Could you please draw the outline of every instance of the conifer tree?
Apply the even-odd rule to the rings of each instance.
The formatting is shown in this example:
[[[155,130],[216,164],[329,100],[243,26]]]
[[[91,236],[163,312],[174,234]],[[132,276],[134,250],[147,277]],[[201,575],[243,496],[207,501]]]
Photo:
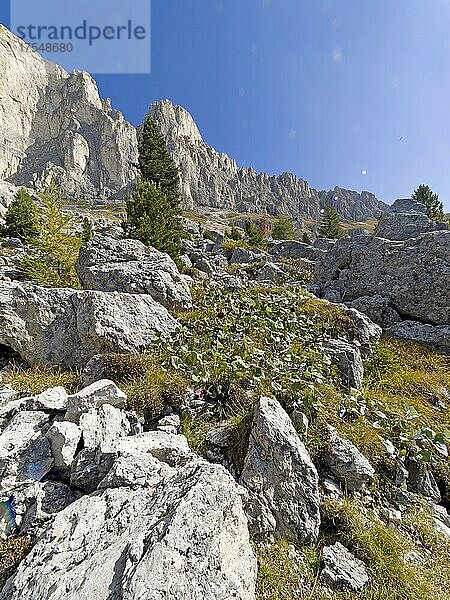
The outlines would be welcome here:
[[[141,176],[144,181],[155,183],[165,193],[170,204],[174,209],[178,209],[180,200],[179,179],[179,170],[167,150],[166,141],[149,114],[144,121],[141,137],[139,143],[139,164]]]
[[[28,253],[22,260],[20,267],[25,276],[47,287],[71,287],[76,288],[80,286],[77,274],[75,270],[75,264],[81,244],[81,239],[73,234],[74,224],[74,217],[63,212],[63,199],[57,188],[51,187],[46,194],[39,194],[43,206],[38,215],[37,222],[37,236],[30,241],[30,248]]]
[[[89,241],[93,238],[94,234],[93,228],[90,220],[86,215],[83,220],[82,231],[82,242],[85,243]]]
[[[247,220],[245,224],[245,232],[248,238],[248,243],[252,246],[261,248],[265,248],[266,244],[263,233],[251,220]]]
[[[296,238],[296,234],[294,226],[291,219],[287,217],[280,217],[276,221],[271,233],[273,239],[278,240],[292,240]]]
[[[339,215],[329,202],[326,202],[323,207],[323,212],[318,232],[319,236],[331,239],[339,239],[345,237],[345,231],[341,224]]]
[[[176,260],[180,253],[183,230],[181,222],[173,210],[167,196],[160,187],[153,183],[139,179],[136,183],[135,189],[132,197],[126,200],[127,220],[122,224],[126,237],[137,239],[145,244],[167,253]]]
[[[24,242],[32,240],[38,235],[37,222],[37,207],[31,196],[26,191],[24,188],[20,188],[17,193],[14,199],[10,205],[5,216],[5,224],[1,229],[1,234],[7,237],[13,237],[18,238]]]
[[[443,207],[443,203],[439,201],[439,197],[435,192],[434,194],[429,186],[422,184],[414,191],[411,197],[414,201],[424,204],[427,208],[427,214],[430,219],[437,221],[444,221],[445,219]]]
[[[125,236],[137,239],[160,250],[169,254],[177,262],[181,248],[181,241],[185,234],[179,217],[180,205],[179,171],[168,152],[164,138],[150,116],[146,116],[139,144],[139,163],[141,178],[137,181],[132,197],[126,200],[127,219],[123,224]]]

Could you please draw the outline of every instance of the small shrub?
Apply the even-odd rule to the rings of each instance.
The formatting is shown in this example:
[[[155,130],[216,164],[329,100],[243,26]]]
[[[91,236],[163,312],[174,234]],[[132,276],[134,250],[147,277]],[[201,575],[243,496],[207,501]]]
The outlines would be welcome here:
[[[25,536],[20,536],[16,537],[10,537],[4,541],[0,541],[0,591],[6,581],[13,573],[19,564],[31,550],[31,543],[29,538]]]
[[[34,201],[24,188],[20,188],[17,193],[14,199],[8,208],[5,217],[5,225],[0,228],[0,235],[7,237],[11,237],[18,238],[24,242],[30,241],[34,239],[38,236],[38,225],[37,227],[38,212],[37,207]]]
[[[135,411],[138,415],[143,416],[146,423],[150,423],[162,416],[167,406],[175,408],[180,408],[187,391],[187,383],[185,378],[181,376],[164,370],[156,366],[148,370],[144,376],[133,382],[125,388],[128,398],[127,404],[129,409]]]

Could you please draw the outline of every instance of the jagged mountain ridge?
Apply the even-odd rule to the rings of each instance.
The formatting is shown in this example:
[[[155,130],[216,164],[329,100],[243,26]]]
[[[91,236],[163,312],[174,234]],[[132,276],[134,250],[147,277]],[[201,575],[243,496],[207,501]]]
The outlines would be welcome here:
[[[112,109],[110,101],[100,99],[96,83],[88,73],[77,71],[70,74],[56,64],[47,61],[0,24],[0,180],[37,189],[44,187],[53,181],[74,198],[85,199],[102,198],[107,201],[124,195],[137,176],[138,149],[137,130],[123,118],[122,112]],[[327,193],[315,191],[306,181],[290,173],[273,176],[238,166],[235,160],[224,154],[220,154],[204,141],[191,115],[182,107],[173,105],[168,99],[152,104],[150,111],[167,140],[168,148],[180,168],[183,205],[186,209],[204,206],[247,212],[290,215],[297,222],[303,219],[318,220],[321,203],[326,196],[332,198],[336,208],[343,218],[357,220],[380,216],[386,205],[368,192],[359,193],[337,188]]]
[[[150,114],[160,128],[167,141],[168,148],[174,159],[180,165],[181,175],[182,195],[186,207],[205,206],[235,210],[239,212],[265,212],[271,215],[288,215],[296,219],[300,218],[319,219],[320,205],[326,199],[330,199],[343,218],[359,221],[372,217],[379,217],[387,206],[369,192],[364,191],[360,193],[336,187],[328,192],[319,192],[309,186],[308,182],[290,173],[273,176],[258,172],[252,168],[240,168],[234,159],[223,153],[219,153],[204,141],[193,118],[188,111],[179,106],[174,106],[169,99],[151,104]]]

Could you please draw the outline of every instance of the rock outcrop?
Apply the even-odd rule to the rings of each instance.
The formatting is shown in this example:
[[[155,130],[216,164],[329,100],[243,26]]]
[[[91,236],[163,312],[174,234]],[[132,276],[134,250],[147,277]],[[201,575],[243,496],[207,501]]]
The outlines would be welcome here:
[[[417,237],[422,234],[432,231],[443,230],[449,230],[448,225],[443,222],[436,222],[427,217],[425,205],[413,201],[409,199],[397,199],[386,211],[381,218],[374,234],[378,237],[394,240],[406,240]]]
[[[270,398],[262,397],[256,405],[248,450],[240,480],[241,484],[249,490],[248,514],[250,527],[256,536],[263,539],[268,536],[287,539],[296,543],[316,541],[320,524],[318,474],[304,445],[297,434],[289,417],[276,400]]]
[[[200,600],[255,600],[256,562],[250,543],[242,499],[244,492],[222,466],[207,463],[191,452],[184,436],[158,431],[136,434],[130,429],[113,427],[116,413],[123,424],[133,416],[121,410],[126,395],[111,382],[103,381],[93,385],[72,397],[50,390],[43,396],[66,398],[67,408],[66,418],[72,416],[74,404],[78,409],[79,428],[73,421],[62,420],[60,411],[48,406],[46,411],[20,411],[13,416],[0,434],[0,498],[13,506],[7,534],[29,535],[35,545],[0,593],[1,600],[87,599],[104,600],[170,599],[189,598]],[[92,429],[87,426],[96,411],[103,416],[105,427]],[[68,469],[76,488],[56,479],[64,475],[66,482]],[[42,406],[42,398],[32,397],[29,406]],[[101,456],[102,460],[88,462],[88,456]],[[44,481],[45,476],[53,469],[52,481]],[[108,437],[100,441],[102,430]]]
[[[103,236],[95,236],[92,240],[82,247],[76,265],[76,269],[83,287],[92,290],[124,292],[134,294],[148,294],[157,302],[169,309],[189,308],[192,303],[189,287],[186,281],[179,272],[173,260],[166,254],[132,239],[120,240]]]
[[[393,241],[377,237],[363,237],[339,240],[327,254],[316,262],[315,280],[322,288],[326,296],[331,291],[335,294],[333,299],[348,302],[367,296],[382,296],[388,298],[390,306],[402,317],[438,325],[447,325],[450,320],[450,231],[433,231],[405,241]]]
[[[95,354],[111,352],[138,352],[147,347],[158,334],[168,334],[176,328],[176,322],[164,307],[157,303],[148,295],[121,294],[116,292],[82,291],[67,289],[49,289],[26,284],[0,282],[0,343],[13,349],[30,365],[82,366]]]
[[[74,71],[71,75],[55,64],[47,61],[4,27],[0,25],[0,179],[8,179],[13,183],[35,187],[47,186],[52,179],[74,197],[109,197],[120,192],[136,177],[137,141],[135,128],[125,120],[121,113],[111,108],[109,100],[104,101],[100,99],[96,83],[86,72]]]
[[[271,215],[289,215],[297,221],[302,218],[318,219],[320,214],[320,206],[327,196],[326,192],[320,193],[310,187],[306,181],[290,173],[286,173],[276,176],[260,173],[251,168],[242,168],[237,165],[236,161],[225,154],[220,154],[204,141],[191,115],[182,107],[173,105],[168,99],[151,105],[150,114],[160,128],[167,141],[169,151],[181,170],[181,189],[185,207],[207,206],[233,210],[238,212],[267,213]],[[337,188],[329,193],[338,211],[343,218],[359,220],[380,216],[387,205],[368,192],[357,193]]]

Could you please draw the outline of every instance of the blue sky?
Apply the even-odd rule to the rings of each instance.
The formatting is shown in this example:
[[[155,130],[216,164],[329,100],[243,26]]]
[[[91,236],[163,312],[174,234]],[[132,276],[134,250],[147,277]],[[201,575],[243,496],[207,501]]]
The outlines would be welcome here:
[[[139,123],[152,100],[167,98],[186,107],[193,115],[206,141],[217,149],[235,157],[239,164],[274,174],[290,170],[318,189],[327,189],[337,185],[351,189],[372,191],[387,202],[409,195],[418,184],[427,183],[437,192],[450,211],[450,1],[441,0],[152,0],[152,75],[96,76],[102,96],[110,98],[132,123]]]

